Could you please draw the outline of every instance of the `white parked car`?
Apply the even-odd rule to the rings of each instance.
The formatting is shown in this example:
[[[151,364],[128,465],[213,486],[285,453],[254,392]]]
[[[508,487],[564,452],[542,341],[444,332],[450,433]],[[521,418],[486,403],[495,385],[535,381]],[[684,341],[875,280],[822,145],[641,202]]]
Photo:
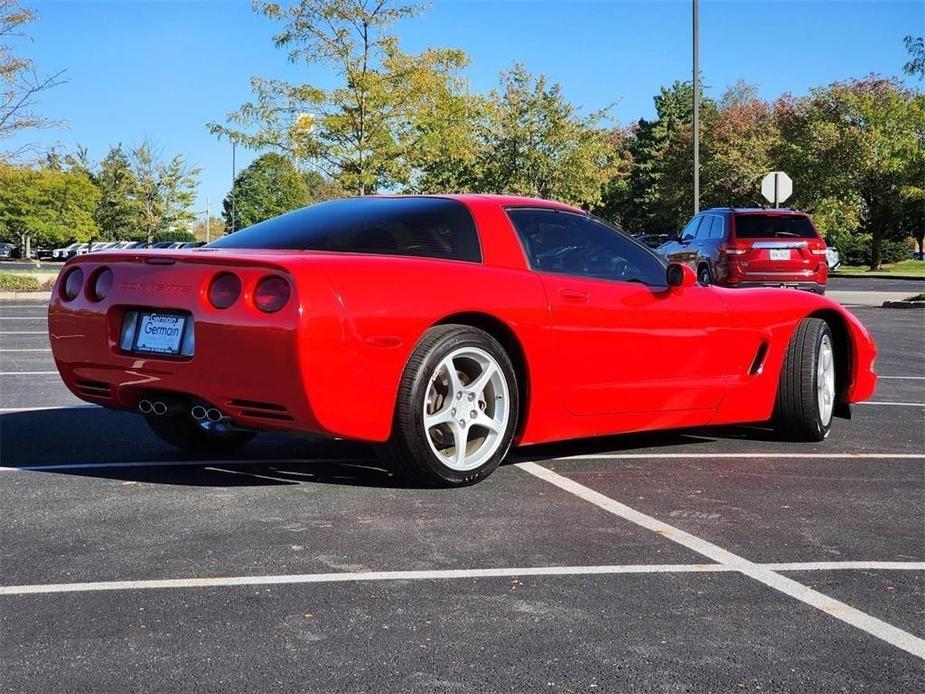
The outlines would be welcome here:
[[[827,241],[826,242],[826,257],[828,269],[830,272],[835,270],[841,265],[840,256],[838,250]]]
[[[119,242],[96,242],[88,247],[87,252],[94,252],[110,250],[114,250],[118,243]]]
[[[52,258],[58,260],[66,260],[76,255],[81,255],[87,252],[88,244],[76,242],[66,247],[54,249],[52,253]]]

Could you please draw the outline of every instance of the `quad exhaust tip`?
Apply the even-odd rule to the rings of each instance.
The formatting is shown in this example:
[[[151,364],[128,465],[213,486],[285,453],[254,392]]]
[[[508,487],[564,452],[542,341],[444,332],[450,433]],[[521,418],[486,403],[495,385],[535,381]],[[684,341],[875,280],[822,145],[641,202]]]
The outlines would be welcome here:
[[[158,416],[162,416],[166,414],[168,410],[168,407],[166,403],[162,401],[154,401],[143,399],[138,402],[138,409],[142,414],[149,415],[153,414]]]
[[[190,409],[191,416],[198,421],[206,420],[212,423],[219,423],[225,419],[225,415],[218,409],[213,407],[207,408],[201,405],[196,405]]]

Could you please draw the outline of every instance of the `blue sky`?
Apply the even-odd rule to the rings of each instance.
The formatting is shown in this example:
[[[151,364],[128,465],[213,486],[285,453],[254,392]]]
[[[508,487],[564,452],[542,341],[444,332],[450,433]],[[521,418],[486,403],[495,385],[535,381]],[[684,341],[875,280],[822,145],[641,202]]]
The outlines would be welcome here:
[[[99,161],[112,143],[136,144],[146,137],[161,145],[165,154],[181,152],[202,169],[199,210],[209,198],[215,211],[231,184],[231,148],[208,133],[204,123],[221,118],[249,98],[250,75],[287,78],[327,85],[331,77],[320,67],[290,65],[270,39],[276,25],[251,11],[248,0],[148,1],[23,0],[38,10],[42,19],[30,28],[32,42],[19,44],[43,72],[66,67],[68,82],[45,95],[40,108],[45,114],[67,120],[66,129],[33,132],[13,143],[35,142],[70,149],[79,144],[88,147],[92,158]],[[417,51],[429,46],[462,47],[472,59],[468,74],[473,90],[487,90],[496,85],[499,72],[517,60],[561,83],[568,98],[590,111],[615,101],[614,118],[624,124],[653,114],[652,98],[659,86],[690,77],[690,1],[623,2],[434,0],[428,14],[396,26],[404,50]],[[701,1],[701,64],[709,95],[720,96],[725,86],[741,78],[757,84],[761,95],[770,99],[788,91],[802,95],[812,86],[874,72],[897,76],[906,57],[901,37],[925,32],[925,3],[878,1]],[[238,170],[255,155],[238,150]]]

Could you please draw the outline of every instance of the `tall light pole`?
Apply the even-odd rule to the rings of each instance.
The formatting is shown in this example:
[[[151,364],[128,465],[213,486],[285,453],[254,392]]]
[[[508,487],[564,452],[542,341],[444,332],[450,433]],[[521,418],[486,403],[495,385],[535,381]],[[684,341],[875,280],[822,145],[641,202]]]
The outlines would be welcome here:
[[[231,195],[231,227],[230,232],[234,232],[236,229],[236,220],[235,189],[234,189],[236,174],[236,143],[234,139],[232,139],[232,184],[230,193]]]
[[[693,191],[694,211],[695,215],[699,213],[700,171],[699,152],[699,118],[700,96],[699,44],[699,0],[692,0],[693,50],[693,120],[692,124],[693,134]]]

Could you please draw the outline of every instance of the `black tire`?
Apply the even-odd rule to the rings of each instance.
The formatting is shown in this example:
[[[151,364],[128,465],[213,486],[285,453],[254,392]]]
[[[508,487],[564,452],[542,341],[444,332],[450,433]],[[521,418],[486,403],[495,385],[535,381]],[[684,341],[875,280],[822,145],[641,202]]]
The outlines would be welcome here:
[[[699,266],[697,274],[698,280],[699,283],[704,286],[708,286],[713,284],[713,278],[712,273],[709,266],[704,264]]]
[[[145,416],[146,423],[159,438],[174,446],[191,452],[211,454],[234,452],[244,446],[255,436],[256,432],[248,431],[208,432],[187,414],[155,416]]]
[[[829,326],[825,321],[817,318],[805,318],[799,323],[790,340],[780,374],[774,420],[775,428],[782,438],[795,441],[822,441],[830,434],[832,415],[825,422],[820,414],[817,366],[823,342],[826,338],[832,349],[832,360],[838,356],[834,351],[834,344]]]
[[[398,475],[411,483],[426,486],[452,487],[470,485],[485,479],[497,468],[508,452],[516,429],[519,410],[517,381],[512,363],[504,348],[490,334],[466,325],[441,325],[428,330],[420,340],[405,368],[399,389],[392,435],[382,452],[384,458]],[[456,470],[446,464],[432,449],[424,423],[424,409],[429,387],[441,362],[454,351],[473,346],[494,358],[507,385],[508,405],[507,423],[500,435],[498,448],[485,462],[470,470]]]

